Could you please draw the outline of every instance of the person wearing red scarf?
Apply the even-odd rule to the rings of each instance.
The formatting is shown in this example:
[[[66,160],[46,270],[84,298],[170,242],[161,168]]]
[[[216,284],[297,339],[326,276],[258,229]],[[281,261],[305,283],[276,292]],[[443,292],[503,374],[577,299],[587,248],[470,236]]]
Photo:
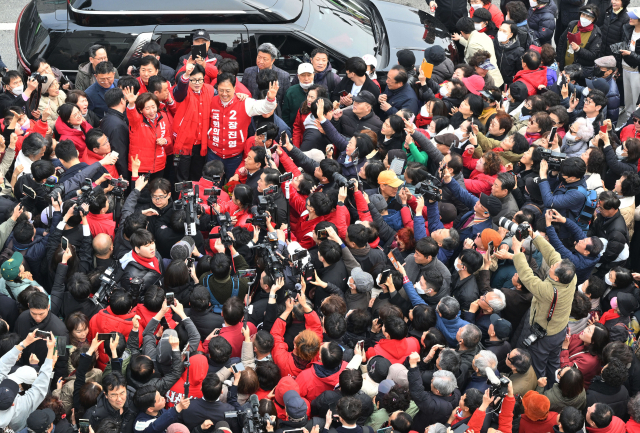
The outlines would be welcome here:
[[[87,133],[86,138],[87,149],[84,154],[80,159],[80,161],[90,165],[101,160],[112,151],[108,137],[98,128],[94,128]],[[118,178],[119,174],[115,165],[105,165],[102,169],[102,173],[108,173],[113,178]],[[127,155],[118,156],[126,158]]]
[[[138,229],[130,236],[130,242],[133,250],[124,255],[120,260],[121,267],[125,270],[120,282],[121,287],[126,290],[130,290],[130,285],[131,279],[137,277],[142,278],[144,286],[149,286],[155,284],[161,279],[164,268],[161,255],[156,251],[155,240],[153,234],[145,229]]]
[[[89,212],[87,215],[87,219],[91,233],[93,237],[100,233],[105,233],[113,239],[115,232],[115,222],[112,213],[107,213],[109,210],[109,202],[105,194],[98,194],[92,201],[89,206]]]

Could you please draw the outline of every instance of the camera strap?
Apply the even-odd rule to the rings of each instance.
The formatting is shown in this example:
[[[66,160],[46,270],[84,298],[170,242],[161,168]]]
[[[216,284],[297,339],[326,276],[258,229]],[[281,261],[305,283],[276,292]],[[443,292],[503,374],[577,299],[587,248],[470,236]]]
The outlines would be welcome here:
[[[547,323],[550,321],[554,313],[557,301],[557,290],[555,286],[553,286],[554,292],[554,294],[553,299],[548,312],[547,319]]]

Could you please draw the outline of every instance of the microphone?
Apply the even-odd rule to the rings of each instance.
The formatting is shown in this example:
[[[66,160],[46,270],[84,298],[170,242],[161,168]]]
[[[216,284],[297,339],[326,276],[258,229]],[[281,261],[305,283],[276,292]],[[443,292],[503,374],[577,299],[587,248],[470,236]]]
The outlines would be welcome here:
[[[492,384],[496,385],[500,385],[501,382],[490,367],[486,367],[485,370],[486,375],[488,379]]]
[[[254,412],[257,413],[259,412],[259,399],[257,395],[256,394],[252,394],[250,397],[250,402]]]

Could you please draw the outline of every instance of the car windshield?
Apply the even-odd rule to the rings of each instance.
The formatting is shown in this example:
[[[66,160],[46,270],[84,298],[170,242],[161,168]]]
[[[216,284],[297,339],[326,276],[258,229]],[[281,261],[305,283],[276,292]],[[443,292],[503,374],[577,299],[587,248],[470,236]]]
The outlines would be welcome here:
[[[305,30],[308,34],[349,57],[355,56],[359,57],[367,53],[373,54],[375,52],[376,42],[371,14],[369,10],[357,1],[349,0],[329,0],[325,1],[316,1],[312,7],[311,14],[317,16],[310,20]]]

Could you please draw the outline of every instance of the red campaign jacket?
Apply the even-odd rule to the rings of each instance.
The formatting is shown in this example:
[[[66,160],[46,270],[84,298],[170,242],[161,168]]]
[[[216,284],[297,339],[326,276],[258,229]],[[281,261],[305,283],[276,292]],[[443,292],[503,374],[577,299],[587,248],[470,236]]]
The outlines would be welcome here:
[[[302,371],[296,378],[296,382],[300,387],[300,396],[307,399],[308,401],[312,401],[325,391],[333,390],[339,382],[339,375],[347,367],[347,362],[343,361],[340,368],[336,373],[326,377],[318,377],[315,370],[314,365],[321,365],[321,362],[314,362],[310,364],[308,368]]]
[[[193,145],[199,140],[201,144],[204,144],[211,121],[211,103],[214,96],[214,89],[211,85],[205,84],[202,88],[199,94],[194,93],[190,86],[187,90],[187,95],[185,99],[179,103],[173,119],[174,143],[174,154],[191,155]],[[200,152],[201,156],[206,155],[207,150],[206,146],[202,145]],[[176,79],[184,81],[182,75]],[[198,137],[198,128],[200,128],[200,133]]]
[[[148,91],[147,87],[146,86],[140,77],[138,77],[136,78],[140,86],[140,89],[138,93],[140,95],[143,93],[147,93]]]
[[[80,126],[80,129],[76,129],[68,126],[59,116],[55,124],[55,129],[60,137],[59,141],[70,139],[74,143],[79,155],[79,159],[83,159],[86,148],[85,135],[92,127],[85,119]]]
[[[241,332],[243,325],[242,321],[232,326],[226,326],[221,329],[218,335],[228,341],[232,348],[231,357],[240,357],[242,349],[242,344],[244,340],[244,336]],[[246,324],[249,328],[251,336],[258,332],[256,327],[253,323],[249,322]]]
[[[165,104],[164,102],[160,102],[160,107],[159,112],[161,112],[169,126],[173,137],[173,123],[174,117],[177,111],[178,105],[173,99],[171,104]],[[169,155],[174,155],[174,144],[172,140],[169,144],[165,146],[165,152]]]
[[[158,172],[164,169],[166,164],[166,155],[165,146],[158,145],[155,141],[159,138],[163,138],[167,139],[168,143],[172,143],[173,138],[170,126],[162,113],[158,113],[155,120],[151,121],[142,116],[135,108],[131,109],[128,105],[126,109],[130,130],[130,140],[128,164],[129,171],[131,171],[131,157],[138,155],[141,162],[139,173],[145,173],[150,171],[154,173]]]
[[[271,352],[274,363],[280,368],[282,377],[289,376],[295,378],[304,370],[297,366],[292,353],[288,351],[288,345],[284,340],[284,336],[286,328],[286,322],[280,318],[277,318],[271,330],[274,340],[274,346]],[[316,333],[321,344],[323,340],[323,334],[321,322],[316,312],[305,313],[305,329],[310,330]],[[307,365],[307,369],[313,362],[319,361],[319,354]]]
[[[462,157],[464,166],[469,169],[473,170],[468,179],[465,179],[465,187],[469,193],[479,197],[481,193],[485,193],[487,195],[491,195],[491,188],[497,177],[497,174],[492,176],[479,172],[475,168],[477,160],[470,153],[465,151]]]
[[[16,156],[20,152],[24,139],[32,133],[37,132],[44,136],[46,135],[48,128],[48,123],[41,120],[37,121],[31,121],[31,127],[21,135],[17,138],[15,149]],[[15,128],[20,128],[17,124]]]
[[[216,66],[217,58],[207,58],[205,61],[205,75],[204,79],[206,84],[215,85],[217,81],[218,70]],[[187,59],[185,59],[181,68],[177,71],[175,76],[177,81],[185,73],[186,67]]]
[[[84,157],[80,159],[80,161],[92,166],[95,162],[99,162],[107,155],[100,155],[90,150],[86,150]],[[106,165],[102,167],[104,167],[113,178],[118,178],[119,174],[115,165]],[[117,157],[122,158],[126,157],[126,155],[120,155]]]
[[[629,433],[640,433],[640,423],[637,422],[632,419],[630,419],[626,424],[626,432]]]
[[[202,398],[202,383],[205,377],[207,376],[209,367],[207,357],[201,354],[190,356],[189,377],[189,397]],[[182,375],[170,389],[165,396],[166,398],[166,403],[165,408],[171,408],[184,397],[184,385],[187,376],[187,372],[186,368]]]
[[[92,237],[95,237],[97,234],[102,233],[108,234],[113,240],[114,237],[115,227],[116,223],[113,219],[113,213],[101,214],[96,214],[88,213],[87,216],[87,220],[91,233]]]
[[[293,174],[294,178],[300,176],[301,172],[295,163],[291,159],[287,153],[283,151],[281,155],[279,155],[279,159],[285,170]],[[290,222],[290,226],[293,227],[298,224],[300,218],[300,214],[299,210],[291,207],[289,209]],[[287,182],[281,184],[282,191],[286,198],[287,188]],[[308,196],[298,194],[298,196],[306,201]],[[294,190],[294,187],[289,182],[288,189],[290,191]]]
[[[204,195],[205,189],[210,189],[214,188],[220,190],[220,194],[218,197],[218,203],[224,203],[230,201],[230,197],[225,191],[213,186],[213,182],[208,180],[201,177],[199,181],[194,181],[193,183],[194,189],[197,184],[199,187],[199,197],[202,201],[201,205],[205,207],[207,213],[209,213],[206,203],[208,196]]]
[[[632,138],[636,138],[640,139],[640,131],[635,130],[635,124],[631,124],[624,127],[620,132],[620,140],[623,144],[627,139]],[[638,171],[640,171],[640,159],[638,162]],[[16,152],[18,151],[16,147]]]
[[[370,348],[366,353],[367,359],[371,359],[371,357],[378,355],[382,356],[387,359],[393,364],[402,364],[409,355],[413,352],[420,352],[420,343],[413,337],[408,337],[401,340],[391,340],[383,339],[378,342],[375,346]]]
[[[90,319],[89,329],[89,333],[87,337],[87,341],[92,341],[97,333],[103,333],[118,332],[124,335],[126,340],[133,326],[132,318],[138,313],[135,307],[129,313],[122,315],[116,315],[112,312],[110,306],[105,309],[101,310]],[[109,359],[104,350],[104,344],[98,348],[98,354],[97,367],[104,371]]]
[[[140,318],[139,323],[139,328],[143,330],[147,327],[146,326],[150,321],[157,313],[149,310],[142,304],[138,304],[136,308],[137,314]],[[173,314],[172,310],[168,310],[164,317],[168,324],[171,329],[175,329],[177,324],[173,319]],[[159,323],[158,326],[154,333],[158,330],[161,325]]]
[[[241,101],[235,96],[226,107],[222,105],[219,96],[215,96],[211,102],[211,127],[208,132],[208,146],[214,154],[224,159],[235,157],[243,152],[244,148],[244,144],[247,138],[247,131],[252,119],[247,113],[245,106],[245,101]]]
[[[535,70],[522,70],[518,71],[514,77],[514,82],[518,81],[522,81],[527,87],[529,96],[536,94],[538,90],[538,86],[541,85],[547,86],[547,67],[542,65],[539,69]]]
[[[292,141],[295,146],[299,148],[302,142],[305,129],[304,124],[305,119],[307,118],[309,114],[301,114],[299,109],[293,124]]]
[[[496,27],[500,27],[504,20],[504,16],[500,9],[496,6],[491,3],[488,5],[483,5],[483,8],[487,9],[491,14],[492,18],[490,19],[495,23]],[[469,15],[472,19],[474,12],[474,8],[470,8]]]
[[[617,416],[613,416],[612,420],[608,426],[601,428],[591,427],[588,425],[586,425],[586,429],[587,433],[626,433],[631,433],[637,431],[633,429],[629,429],[629,423],[633,422],[631,420],[628,422],[625,430],[625,425],[623,421]],[[635,427],[637,430],[637,422]]]
[[[521,416],[519,429],[519,433],[534,433],[549,432],[553,432],[553,426],[557,425],[557,421],[558,413],[551,411],[549,411],[546,419],[537,421],[532,421],[524,414]],[[624,429],[624,424],[622,424],[622,425]]]

